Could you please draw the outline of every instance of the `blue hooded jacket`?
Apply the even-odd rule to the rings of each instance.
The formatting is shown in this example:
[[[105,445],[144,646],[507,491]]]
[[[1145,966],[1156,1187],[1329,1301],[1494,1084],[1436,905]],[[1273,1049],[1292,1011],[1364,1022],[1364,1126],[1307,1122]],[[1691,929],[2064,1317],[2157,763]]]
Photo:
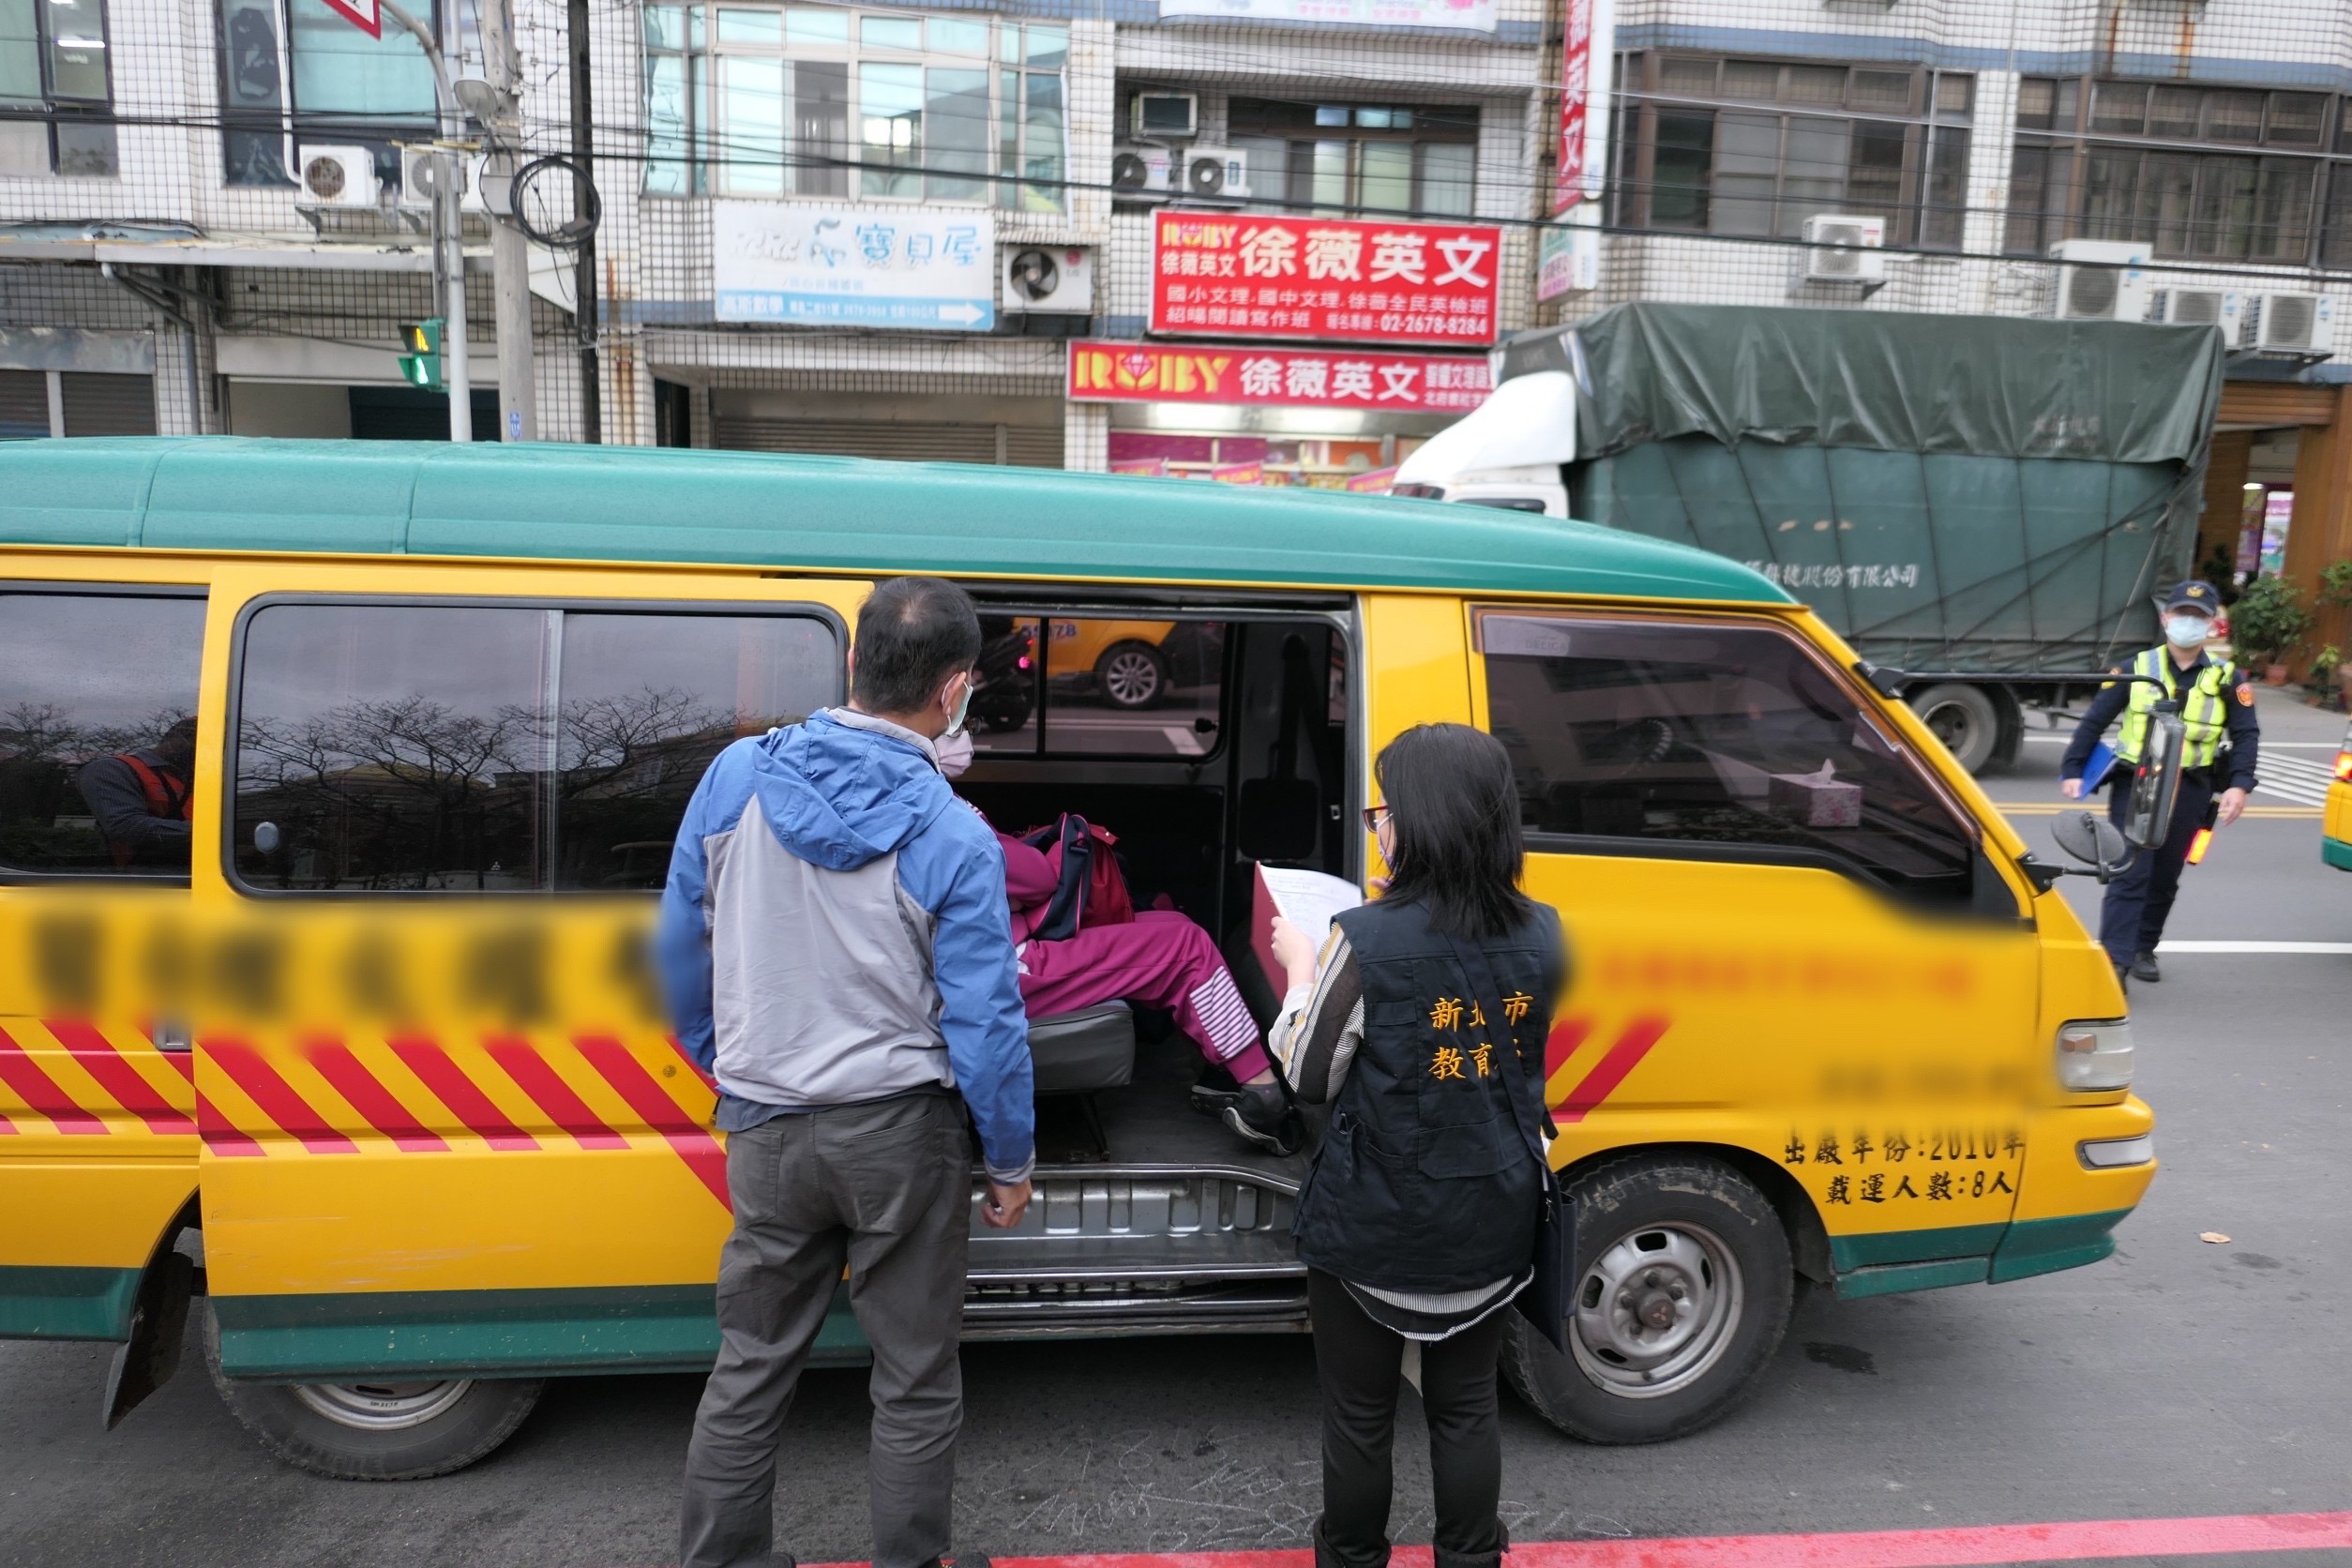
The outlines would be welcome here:
[[[940,1084],[958,1090],[972,1111],[992,1182],[1025,1180],[1033,1165],[1033,1074],[1000,848],[988,825],[956,798],[924,737],[887,721],[847,710],[822,710],[802,724],[731,744],[712,763],[688,804],[673,852],[661,908],[656,949],[675,1027],[685,1049],[718,1080],[720,1126],[739,1130],[778,1113],[867,1102]]]

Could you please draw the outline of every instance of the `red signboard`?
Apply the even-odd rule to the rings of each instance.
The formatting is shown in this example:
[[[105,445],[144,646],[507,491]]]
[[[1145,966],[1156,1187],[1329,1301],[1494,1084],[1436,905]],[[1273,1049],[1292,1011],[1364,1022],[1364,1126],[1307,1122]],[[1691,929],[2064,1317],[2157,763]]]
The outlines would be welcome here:
[[[1151,326],[1153,333],[1319,340],[1485,344],[1496,338],[1501,231],[1485,225],[1380,222],[1164,210],[1156,215]]]
[[[1553,209],[1555,215],[1565,212],[1585,199],[1584,174],[1589,101],[1592,8],[1593,0],[1565,0],[1561,104]]]
[[[1490,389],[1487,362],[1482,357],[1227,346],[1077,340],[1069,345],[1068,395],[1071,400],[1322,407],[1463,414],[1483,404]]]

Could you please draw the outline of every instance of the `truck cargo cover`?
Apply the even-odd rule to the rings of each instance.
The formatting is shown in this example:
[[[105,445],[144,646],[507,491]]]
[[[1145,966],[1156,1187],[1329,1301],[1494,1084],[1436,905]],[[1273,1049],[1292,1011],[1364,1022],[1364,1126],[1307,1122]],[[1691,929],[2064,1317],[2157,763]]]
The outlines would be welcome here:
[[[1580,456],[1598,459],[1651,441],[1702,433],[1733,447],[1744,442],[2133,463],[2200,463],[2222,388],[2222,343],[2214,327],[1841,309],[1631,303],[1606,310],[1575,327],[1587,389],[1578,429]],[[1524,338],[1512,344],[1511,364],[1539,367]]]

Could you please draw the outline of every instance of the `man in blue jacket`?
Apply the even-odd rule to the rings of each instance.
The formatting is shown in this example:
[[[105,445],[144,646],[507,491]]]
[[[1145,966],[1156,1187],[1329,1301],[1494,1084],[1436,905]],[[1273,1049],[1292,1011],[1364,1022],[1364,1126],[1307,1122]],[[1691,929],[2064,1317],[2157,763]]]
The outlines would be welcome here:
[[[687,1465],[682,1543],[685,1568],[769,1562],[777,1443],[798,1378],[847,1265],[851,1303],[874,1355],[869,1486],[876,1568],[926,1568],[948,1550],[961,1388],[957,1353],[969,1227],[969,1106],[989,1183],[984,1223],[1018,1226],[1028,1203],[1033,1159],[1033,1077],[1000,850],[984,821],[957,802],[939,768],[933,742],[962,724],[982,638],[970,596],[940,579],[907,578],[881,584],[859,611],[849,705],[728,747],[713,762],[688,805],[673,852],[659,920],[660,960],[681,1043],[717,1081],[735,1225],[722,1251],[716,1296],[722,1348],[698,1412]]]

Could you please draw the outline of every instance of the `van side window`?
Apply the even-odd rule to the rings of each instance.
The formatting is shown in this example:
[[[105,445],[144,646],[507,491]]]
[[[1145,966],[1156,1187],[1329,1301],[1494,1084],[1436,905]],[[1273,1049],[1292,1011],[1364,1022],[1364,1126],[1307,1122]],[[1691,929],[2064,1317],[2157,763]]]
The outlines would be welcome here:
[[[1224,675],[1225,625],[1216,622],[1021,616],[984,613],[980,677],[970,716],[976,750],[993,754],[1199,758],[1215,749]]]
[[[1478,616],[1493,731],[1510,753],[1530,833],[1772,849],[1827,857],[1911,898],[1964,906],[1970,900],[1975,836],[1916,767],[1864,713],[1835,675],[1796,638],[1773,626],[1587,619],[1488,611]]]
[[[493,606],[289,603],[264,605],[245,624],[237,672],[234,865],[246,885],[271,890],[418,892],[657,889],[684,806],[712,757],[733,739],[797,720],[839,696],[841,656],[833,626],[810,616],[633,612]]]
[[[95,589],[85,592],[0,592],[0,873],[185,878],[189,865],[190,776],[205,601],[201,595],[166,596]]]

